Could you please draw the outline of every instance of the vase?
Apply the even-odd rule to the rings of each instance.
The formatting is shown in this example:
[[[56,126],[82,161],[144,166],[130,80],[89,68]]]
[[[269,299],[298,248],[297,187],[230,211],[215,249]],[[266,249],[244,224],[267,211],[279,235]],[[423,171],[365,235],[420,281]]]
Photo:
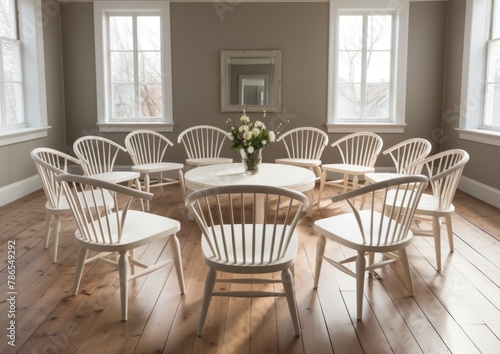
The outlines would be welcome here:
[[[262,156],[261,149],[257,150],[252,153],[248,153],[245,149],[241,149],[240,151],[242,159],[242,161],[245,171],[246,174],[253,175],[257,174],[259,170],[259,166],[262,160]]]

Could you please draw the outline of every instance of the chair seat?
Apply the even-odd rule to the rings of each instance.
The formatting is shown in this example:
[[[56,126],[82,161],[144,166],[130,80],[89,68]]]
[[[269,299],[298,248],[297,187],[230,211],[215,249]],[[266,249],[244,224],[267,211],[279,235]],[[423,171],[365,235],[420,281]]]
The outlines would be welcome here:
[[[236,238],[234,247],[229,241],[227,250],[228,254],[232,255],[236,247],[236,262],[227,263],[229,262],[219,260],[217,256],[214,256],[206,238],[202,237],[202,249],[205,260],[208,266],[217,270],[234,273],[248,274],[269,273],[283,270],[288,268],[293,265],[297,251],[297,242],[298,238],[295,233],[291,240],[284,257],[280,258],[276,257],[279,248],[279,244],[272,245],[272,238],[274,225],[266,225],[266,230],[265,235],[267,235],[264,248],[265,254],[255,254],[255,261],[252,263],[252,249],[262,249],[262,240],[256,240],[255,246],[252,246],[252,232],[253,224],[245,224],[245,234],[248,235],[245,240],[245,247],[241,237]],[[231,225],[224,225],[224,235],[231,235]],[[283,225],[276,225],[276,234],[280,236],[283,229]],[[222,233],[219,228],[216,235],[219,243],[222,244]],[[257,234],[261,234],[263,225],[256,225]],[[270,250],[273,250],[273,259],[269,260]],[[281,237],[276,237],[277,241]]]
[[[122,238],[120,243],[110,244],[95,243],[84,240],[78,230],[75,233],[76,239],[79,246],[97,251],[116,252],[129,250],[165,237],[174,234],[180,230],[180,223],[176,220],[153,214],[140,211],[129,210],[123,228]],[[117,242],[116,238],[118,234],[116,222],[117,218],[113,218],[114,222],[110,226],[112,234],[115,236],[115,242]],[[104,221],[102,225],[107,225]]]
[[[280,158],[275,160],[275,163],[292,165],[296,166],[305,167],[311,167],[320,166],[321,164],[321,160],[310,159],[294,158]]]
[[[441,216],[446,216],[454,214],[454,207],[452,203],[447,209],[439,209],[439,199],[433,195],[429,194],[422,194],[418,205],[416,211],[416,215]],[[387,200],[389,203],[393,200],[395,192],[389,192],[387,196]]]
[[[89,177],[112,183],[119,183],[126,182],[137,179],[141,176],[139,172],[125,171],[112,171],[114,172],[109,172],[90,175]]]
[[[197,166],[202,166],[206,165],[219,164],[232,163],[234,159],[230,158],[226,158],[221,157],[217,158],[204,158],[186,159],[186,164]]]
[[[376,170],[372,167],[369,167],[357,165],[347,164],[327,164],[322,166],[323,171],[326,171],[342,173],[348,173],[352,175],[363,175],[367,173],[372,173]]]
[[[372,214],[370,210],[362,210],[359,214],[366,238],[370,233],[371,224],[373,228],[373,240],[370,245],[368,240],[364,241],[355,217],[352,213],[339,215],[315,221],[314,226],[315,231],[338,243],[357,250],[365,252],[387,252],[398,249],[410,242],[413,235],[411,231],[403,238],[396,243],[387,243],[384,239],[387,234],[393,233],[395,222],[388,222],[389,218],[377,212],[373,212],[373,220],[371,220]],[[383,229],[379,230],[381,224],[383,224]],[[386,231],[389,224],[389,232]],[[379,235],[383,236],[379,241]],[[380,221],[383,217],[383,222]]]
[[[95,202],[91,192],[87,191],[78,193],[79,197],[82,201],[86,199],[90,205],[94,205],[94,202],[98,206],[103,206],[104,202],[108,205],[110,210],[114,205],[114,201],[111,195],[108,191],[105,191],[104,196],[104,201],[101,195],[95,196]],[[59,204],[57,207],[52,207],[51,203],[47,200],[45,207],[52,212],[57,212],[62,213],[70,211],[71,209],[65,194],[63,192],[60,197]],[[85,199],[81,198],[85,197]]]
[[[365,180],[371,183],[375,183],[383,181],[394,178],[402,177],[404,176],[403,174],[393,173],[368,173],[366,174],[365,175]]]
[[[185,166],[184,165],[180,163],[161,162],[159,163],[140,164],[132,167],[132,170],[136,172],[145,173],[151,173],[167,171],[173,171],[181,169]]]

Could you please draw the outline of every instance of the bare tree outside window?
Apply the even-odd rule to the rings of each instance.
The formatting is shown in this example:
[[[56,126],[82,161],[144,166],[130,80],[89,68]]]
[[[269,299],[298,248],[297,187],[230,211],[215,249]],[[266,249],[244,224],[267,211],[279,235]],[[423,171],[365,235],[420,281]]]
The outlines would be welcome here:
[[[110,63],[112,114],[112,119],[158,118],[162,116],[162,70],[161,25],[159,16],[109,16]]]
[[[391,99],[391,60],[393,48],[392,33],[393,15],[371,15],[363,13],[361,14],[348,14],[339,16],[338,39],[337,118],[358,121],[362,119],[368,120],[389,119]]]

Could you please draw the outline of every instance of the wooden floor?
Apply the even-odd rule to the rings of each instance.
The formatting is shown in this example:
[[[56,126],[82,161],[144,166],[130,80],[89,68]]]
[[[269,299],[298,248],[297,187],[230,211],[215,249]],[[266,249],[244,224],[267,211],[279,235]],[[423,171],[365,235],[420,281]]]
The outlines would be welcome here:
[[[433,242],[429,238],[416,237],[408,250],[415,284],[415,297],[408,297],[401,265],[397,263],[379,271],[377,277],[366,280],[363,321],[355,320],[355,280],[324,263],[318,291],[313,290],[313,272],[316,238],[312,229],[313,220],[338,213],[343,206],[330,204],[326,198],[314,210],[312,219],[303,217],[299,226],[300,241],[295,270],[296,291],[302,335],[295,338],[285,298],[241,299],[214,298],[211,303],[203,336],[198,338],[195,334],[199,317],[206,268],[200,255],[200,233],[194,222],[188,220],[182,197],[176,186],[172,186],[161,195],[157,193],[151,204],[151,212],[176,218],[183,223],[179,235],[186,286],[186,295],[180,296],[175,271],[170,267],[131,282],[129,297],[129,321],[121,323],[118,275],[109,265],[99,262],[86,267],[79,294],[72,297],[71,292],[77,249],[72,236],[74,225],[70,217],[63,224],[59,252],[59,264],[52,264],[50,249],[43,249],[45,223],[44,194],[37,192],[0,209],[0,334],[0,353],[216,353],[446,353],[500,353],[500,211],[458,191],[456,198],[457,214],[454,218],[455,253],[448,253],[448,241],[443,237],[443,271],[436,273]],[[6,344],[9,302],[5,301],[7,292],[7,254],[8,240],[15,240],[16,254],[16,273],[15,348]],[[170,248],[159,242],[140,249],[136,254],[143,262],[154,262],[168,255]],[[349,251],[329,243],[326,251],[335,258]]]

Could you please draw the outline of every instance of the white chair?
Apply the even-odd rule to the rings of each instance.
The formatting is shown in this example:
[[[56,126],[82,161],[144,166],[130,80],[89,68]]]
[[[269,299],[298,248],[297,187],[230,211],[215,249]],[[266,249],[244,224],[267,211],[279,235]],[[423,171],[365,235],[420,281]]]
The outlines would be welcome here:
[[[187,155],[186,164],[188,168],[207,165],[217,164],[232,163],[233,159],[229,158],[220,157],[221,150],[224,142],[227,137],[227,132],[217,127],[206,125],[198,125],[184,130],[178,137],[178,143],[183,145]]]
[[[85,175],[113,183],[118,183],[127,182],[130,184],[135,183],[137,188],[140,189],[140,183],[139,181],[140,173],[132,171],[115,171],[114,167],[118,154],[121,152],[127,153],[126,149],[120,145],[106,138],[98,136],[85,136],[76,140],[73,145],[73,149],[76,155],[82,163],[82,167]]]
[[[201,337],[209,305],[212,296],[260,297],[267,296],[286,296],[295,332],[299,337],[300,331],[295,298],[293,277],[291,271],[296,257],[298,240],[295,229],[303,208],[308,206],[308,199],[301,193],[280,187],[260,186],[235,186],[212,187],[196,191],[186,197],[186,206],[191,209],[202,232],[201,248],[204,259],[209,268],[206,279],[201,312],[197,335]],[[214,292],[215,282],[256,284],[261,283],[283,283],[284,292],[264,291],[226,291]],[[242,279],[217,278],[217,272],[224,272],[249,275],[271,273],[281,271],[281,279],[260,279],[253,277]],[[256,222],[258,205],[265,205],[262,223]]]
[[[134,164],[131,171],[139,172],[144,178],[143,188],[146,192],[150,192],[150,188],[155,187],[160,187],[163,194],[163,186],[180,183],[181,191],[185,193],[184,187],[183,164],[163,161],[168,147],[173,146],[172,142],[161,134],[150,130],[137,130],[128,134],[125,139],[125,144],[128,151]],[[177,172],[179,180],[168,177],[164,177],[163,173],[172,171]],[[151,183],[150,174],[157,174],[158,178]],[[149,211],[149,199],[146,202],[146,211]]]
[[[321,196],[325,185],[327,184],[341,187],[343,192],[358,188],[358,177],[375,171],[374,166],[376,160],[382,148],[383,144],[382,138],[376,134],[369,132],[358,132],[346,136],[334,142],[331,146],[337,149],[343,162],[334,164],[322,164],[322,170],[323,170],[321,179],[319,196],[318,200],[321,200]],[[344,177],[340,180],[326,181],[328,172],[340,173]],[[352,175],[352,182],[349,180]]]
[[[323,259],[345,273],[356,278],[356,295],[357,319],[361,321],[362,315],[363,295],[365,272],[369,270],[370,276],[375,269],[383,267],[398,260],[402,263],[409,292],[413,296],[414,291],[410,268],[406,250],[413,236],[410,227],[412,219],[423,190],[427,187],[428,179],[424,176],[404,176],[365,186],[333,197],[334,202],[346,200],[353,212],[325,218],[315,221],[314,229],[318,235],[316,251],[315,276],[314,285],[317,289]],[[357,255],[340,261],[336,261],[324,255],[326,242],[327,239],[338,243],[357,252]],[[370,205],[364,210],[357,209],[349,199],[364,195],[369,197]],[[385,197],[389,192],[397,194],[404,209],[383,203]],[[374,253],[384,253],[384,258],[376,261]],[[351,262],[355,262],[355,271],[344,265]],[[381,194],[385,195],[382,200],[377,199]],[[368,265],[365,257],[369,256]]]
[[[75,238],[79,249],[74,281],[73,292],[77,295],[82,275],[84,265],[95,259],[87,259],[89,250],[100,252],[104,254],[119,254],[119,259],[97,258],[119,269],[120,283],[121,312],[122,320],[127,321],[128,305],[128,281],[147,274],[173,262],[176,270],[181,294],[184,294],[184,284],[179,243],[176,234],[180,229],[180,223],[176,220],[145,212],[130,209],[132,198],[151,199],[153,195],[148,193],[117,184],[104,181],[90,177],[67,174],[61,174],[56,178],[62,185],[78,228],[75,232]],[[134,259],[133,249],[159,240],[166,240],[170,245],[173,259],[162,261],[148,267]],[[106,214],[105,208],[95,208],[89,207],[94,200],[108,193],[113,196],[115,208],[112,212]],[[89,194],[84,198],[80,198],[77,192],[81,190],[85,190]],[[140,272],[135,273],[135,266],[143,268]]]
[[[414,162],[419,161],[428,156],[431,151],[432,147],[431,143],[427,140],[422,138],[413,138],[401,142],[382,152],[385,155],[389,154],[395,166],[396,170],[394,173],[365,173],[365,179],[366,183],[376,183],[388,179],[398,177],[405,175],[413,175],[420,174],[423,166],[421,165],[412,165]],[[411,165],[413,166],[410,168],[406,168]]]
[[[416,220],[421,217],[425,218],[430,217],[432,222],[432,230],[420,229],[420,222],[417,227],[413,227],[412,230],[415,236],[432,236],[434,239],[437,270],[441,271],[441,222],[444,218],[447,230],[450,252],[454,251],[452,224],[452,216],[454,213],[454,206],[452,202],[464,168],[469,159],[468,153],[460,149],[452,149],[430,156],[407,167],[411,169],[425,167],[432,189],[432,194],[423,194],[415,212]]]
[[[313,127],[299,127],[286,132],[279,136],[277,142],[281,141],[284,143],[288,157],[286,158],[279,158],[275,160],[275,163],[294,165],[307,168],[313,171],[316,174],[318,181],[321,177],[321,157],[324,149],[328,143],[328,135],[323,131]]]
[[[52,249],[53,263],[57,262],[59,238],[61,223],[61,217],[67,214],[72,214],[67,200],[60,185],[56,180],[57,175],[64,173],[68,173],[70,168],[75,168],[80,166],[80,161],[73,157],[62,152],[49,148],[35,148],[31,153],[31,157],[34,162],[38,172],[47,201],[45,205],[47,213],[46,224],[46,232],[44,246],[46,250],[49,244],[49,240],[52,235]],[[105,195],[106,204],[111,208],[114,206],[110,194]],[[99,197],[95,202],[102,207],[104,201]]]

